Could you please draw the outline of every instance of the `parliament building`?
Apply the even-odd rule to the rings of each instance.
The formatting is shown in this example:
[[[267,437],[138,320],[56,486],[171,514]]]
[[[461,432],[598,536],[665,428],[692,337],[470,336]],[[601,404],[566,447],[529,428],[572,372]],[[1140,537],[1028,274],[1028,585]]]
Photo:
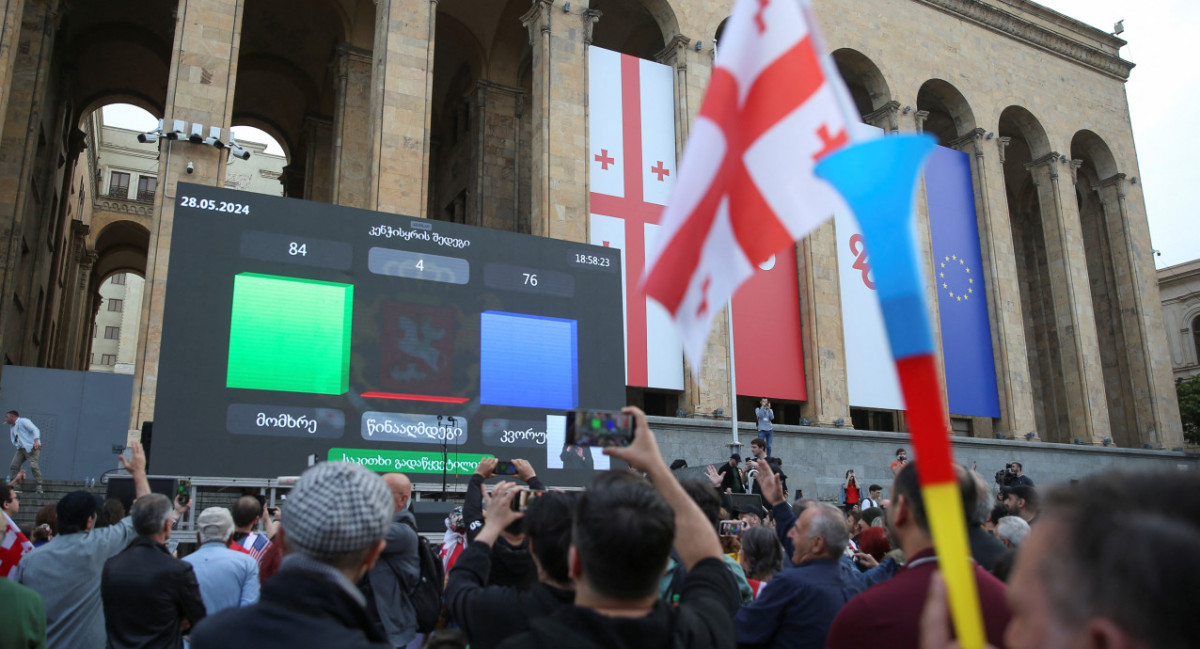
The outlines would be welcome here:
[[[196,124],[203,139],[241,125],[263,129],[280,143],[288,161],[278,179],[288,197],[595,244],[607,201],[597,179],[618,157],[593,141],[611,88],[596,84],[602,50],[649,62],[668,99],[649,107],[664,110],[676,151],[646,159],[649,182],[671,179],[708,84],[732,0],[217,0],[3,0],[0,4],[0,240],[0,350],[4,364],[83,370],[92,362],[101,284],[120,273],[144,276],[129,428],[153,421],[177,183],[224,184],[231,151],[187,139]],[[1169,450],[1184,444],[1126,92],[1134,63],[1121,58],[1122,39],[1027,0],[813,0],[826,43],[864,122],[886,133],[925,132],[963,160],[978,244],[969,297],[985,308],[990,350],[978,370],[993,384],[986,409],[955,412],[953,393],[947,408],[956,435]],[[731,399],[730,339],[756,333],[753,314],[717,317],[702,367],[693,372],[678,354],[668,357],[672,377],[658,379],[628,348],[627,397],[654,415],[726,417],[734,405],[748,422],[761,395],[773,398],[779,423],[904,431],[903,410],[856,396],[851,358],[860,345],[851,325],[864,316],[845,299],[847,240],[841,219],[830,219],[786,254],[787,294],[777,295],[794,321],[794,340],[774,340],[773,370],[791,371],[796,385],[776,393],[754,383],[769,363],[735,346],[736,401]],[[93,112],[113,103],[135,104],[185,132],[139,144],[157,170],[148,183],[117,197],[97,161]],[[917,241],[927,257],[930,303],[938,313],[941,258],[931,225],[932,189],[917,188]],[[934,316],[935,338],[949,321]]]

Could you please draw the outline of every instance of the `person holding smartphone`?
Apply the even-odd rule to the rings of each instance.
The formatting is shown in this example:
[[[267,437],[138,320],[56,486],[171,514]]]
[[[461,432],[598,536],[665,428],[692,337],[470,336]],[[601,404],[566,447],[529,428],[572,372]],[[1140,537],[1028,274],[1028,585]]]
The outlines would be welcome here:
[[[766,452],[767,456],[771,456],[773,437],[773,423],[774,415],[770,400],[766,397],[761,397],[759,407],[755,409],[757,424],[758,437],[766,441]]]

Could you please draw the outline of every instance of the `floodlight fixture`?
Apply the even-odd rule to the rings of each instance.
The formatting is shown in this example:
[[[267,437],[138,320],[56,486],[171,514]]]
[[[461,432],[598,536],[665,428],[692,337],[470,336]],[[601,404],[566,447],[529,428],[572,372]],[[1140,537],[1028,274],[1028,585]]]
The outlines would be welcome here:
[[[183,120],[173,120],[172,130],[165,133],[165,138],[172,140],[177,140],[185,137],[185,130],[187,127],[187,123]]]
[[[159,118],[157,126],[154,130],[141,134],[137,135],[138,142],[143,144],[156,142],[162,134],[162,130],[165,122]]]
[[[209,136],[204,141],[205,144],[212,146],[218,149],[224,149],[228,146],[221,140],[222,128],[215,126],[211,126],[209,129]]]
[[[231,140],[228,146],[232,155],[237,158],[244,160],[248,160],[250,157],[250,153],[244,149],[231,137]]]
[[[188,138],[190,142],[199,144],[204,142],[203,129],[203,125],[199,123],[192,123],[189,137]]]

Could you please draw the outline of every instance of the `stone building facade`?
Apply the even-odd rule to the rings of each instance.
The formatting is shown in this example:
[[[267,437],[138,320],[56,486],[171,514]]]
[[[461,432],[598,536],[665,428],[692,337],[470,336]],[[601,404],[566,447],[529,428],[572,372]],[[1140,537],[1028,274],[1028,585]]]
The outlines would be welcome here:
[[[1187,262],[1157,270],[1158,284],[1162,301],[1163,318],[1168,341],[1175,380],[1186,379],[1200,374],[1200,259]]]
[[[222,183],[228,162],[217,150],[183,141],[159,141],[159,190],[146,210],[84,214],[77,208],[92,189],[80,177],[89,148],[82,120],[97,106],[118,101],[136,104],[165,119],[223,127],[244,124],[264,129],[284,146],[289,163],[281,176],[287,196],[586,242],[588,229],[587,45],[596,45],[674,67],[676,131],[682,147],[709,78],[718,32],[732,1],[662,0],[295,0],[286,7],[233,0],[86,2],[79,0],[6,0],[0,4],[0,220],[1,236],[0,349],[8,363],[80,368],[92,283],[120,269],[141,272],[147,278],[130,428],[153,418],[162,313],[177,182]],[[815,0],[828,44],[865,121],[890,132],[924,131],[971,156],[1002,415],[973,422],[964,429],[979,436],[1171,449],[1182,441],[1125,89],[1133,64],[1120,58],[1121,40],[1026,0]],[[794,405],[795,418],[819,425],[851,421],[836,260],[836,232],[831,221],[796,246],[808,398]],[[718,319],[699,378],[669,399],[631,388],[630,401],[673,405],[688,414],[730,407],[725,324]],[[917,196],[925,245],[929,249],[925,197]]]

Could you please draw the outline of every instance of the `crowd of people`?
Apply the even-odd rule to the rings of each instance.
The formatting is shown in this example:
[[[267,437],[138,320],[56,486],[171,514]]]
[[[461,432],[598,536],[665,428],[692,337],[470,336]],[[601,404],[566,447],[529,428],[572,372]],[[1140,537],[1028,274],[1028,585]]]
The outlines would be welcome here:
[[[441,547],[419,535],[411,506],[413,484],[405,474],[375,474],[354,463],[319,463],[302,474],[280,511],[246,495],[229,508],[209,507],[195,517],[198,546],[179,560],[168,547],[175,522],[189,506],[150,491],[142,448],[135,443],[126,462],[137,496],[129,513],[116,518],[88,491],[70,492],[54,506],[53,540],[21,550],[8,579],[0,579],[0,647],[100,648],[151,647],[470,647],[489,649],[540,647],[624,648],[657,647],[901,648],[950,649],[956,646],[917,466],[898,454],[886,500],[882,485],[861,486],[847,473],[840,504],[788,498],[783,475],[760,437],[748,468],[739,457],[699,479],[681,479],[665,464],[642,412],[629,407],[637,426],[631,445],[604,449],[631,469],[598,473],[588,488],[577,493],[546,489],[528,462],[513,460],[517,479],[495,481],[496,459],[480,461],[461,507],[448,517]],[[1028,478],[1003,485],[999,498],[976,471],[956,466],[987,642],[999,648],[1148,647],[1170,649],[1200,646],[1200,621],[1186,610],[1200,586],[1200,477],[1196,472],[1106,473],[1039,493]],[[722,492],[761,494],[762,505],[733,506]],[[5,486],[3,512],[14,515],[20,495]]]

